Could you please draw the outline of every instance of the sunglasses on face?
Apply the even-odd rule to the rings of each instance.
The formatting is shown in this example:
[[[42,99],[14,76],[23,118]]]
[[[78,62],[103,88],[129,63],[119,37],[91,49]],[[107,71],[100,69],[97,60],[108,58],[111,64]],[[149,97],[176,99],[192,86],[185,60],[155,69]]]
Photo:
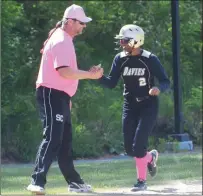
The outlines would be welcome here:
[[[124,39],[120,39],[120,44],[123,45],[128,44],[131,39],[130,38],[126,38]]]
[[[84,25],[87,24],[76,19],[71,18],[72,20],[77,21],[78,21],[80,25]]]

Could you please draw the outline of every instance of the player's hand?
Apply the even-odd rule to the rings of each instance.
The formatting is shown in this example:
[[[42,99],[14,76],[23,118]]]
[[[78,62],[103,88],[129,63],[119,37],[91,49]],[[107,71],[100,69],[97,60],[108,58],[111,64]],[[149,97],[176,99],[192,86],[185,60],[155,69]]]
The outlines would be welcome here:
[[[161,93],[160,92],[159,88],[155,87],[153,87],[149,90],[149,94],[152,96],[157,96]]]
[[[93,79],[98,79],[102,77],[103,73],[103,68],[101,68],[101,65],[99,65],[91,67],[89,71],[90,73],[90,78]]]
[[[92,66],[89,71],[91,72],[95,72],[94,73],[100,70],[101,68],[101,64],[100,64],[96,66]]]
[[[72,103],[70,99],[70,111],[72,108]]]
[[[103,73],[103,68],[98,69],[100,70],[94,71],[90,71],[90,79],[98,79],[102,77]]]

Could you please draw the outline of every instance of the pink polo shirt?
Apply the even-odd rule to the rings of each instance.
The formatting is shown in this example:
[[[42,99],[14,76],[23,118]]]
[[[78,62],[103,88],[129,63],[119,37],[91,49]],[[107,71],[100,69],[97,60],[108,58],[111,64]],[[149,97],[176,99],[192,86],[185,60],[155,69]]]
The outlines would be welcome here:
[[[63,66],[68,66],[72,68],[73,69],[77,70],[77,62],[76,58],[75,49],[72,41],[72,37],[70,36],[64,31],[60,28],[58,28],[53,34],[50,38],[45,46],[44,51],[42,55],[40,67],[37,80],[36,83],[36,87],[43,86],[50,88],[52,88],[58,90],[63,91],[72,97],[76,92],[78,85],[78,80],[74,79],[66,79],[60,76],[56,68]]]

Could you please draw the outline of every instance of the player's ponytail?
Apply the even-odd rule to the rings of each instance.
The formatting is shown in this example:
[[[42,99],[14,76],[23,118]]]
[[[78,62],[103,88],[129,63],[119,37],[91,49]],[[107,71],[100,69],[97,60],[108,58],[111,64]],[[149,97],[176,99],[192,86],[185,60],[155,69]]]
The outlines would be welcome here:
[[[40,53],[43,53],[44,48],[46,44],[52,35],[56,30],[58,28],[62,26],[62,21],[58,21],[60,22],[57,22],[55,28],[51,29],[48,34],[48,38],[46,40],[43,44],[43,46],[41,50],[40,49]]]

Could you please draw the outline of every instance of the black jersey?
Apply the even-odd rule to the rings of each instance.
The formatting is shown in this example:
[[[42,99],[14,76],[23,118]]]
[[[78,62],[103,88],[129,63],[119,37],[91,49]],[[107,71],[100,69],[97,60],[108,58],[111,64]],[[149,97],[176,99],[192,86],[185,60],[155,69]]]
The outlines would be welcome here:
[[[131,95],[137,97],[149,96],[149,91],[154,85],[155,76],[158,79],[159,83],[158,89],[162,92],[169,88],[170,82],[166,74],[164,69],[156,55],[143,49],[140,55],[132,56],[128,55],[127,56],[125,52],[121,52],[116,55],[113,61],[111,69],[108,77],[103,76],[99,79],[101,84],[109,88],[114,88],[118,82],[120,75],[123,79],[124,83],[124,90],[123,95]]]

